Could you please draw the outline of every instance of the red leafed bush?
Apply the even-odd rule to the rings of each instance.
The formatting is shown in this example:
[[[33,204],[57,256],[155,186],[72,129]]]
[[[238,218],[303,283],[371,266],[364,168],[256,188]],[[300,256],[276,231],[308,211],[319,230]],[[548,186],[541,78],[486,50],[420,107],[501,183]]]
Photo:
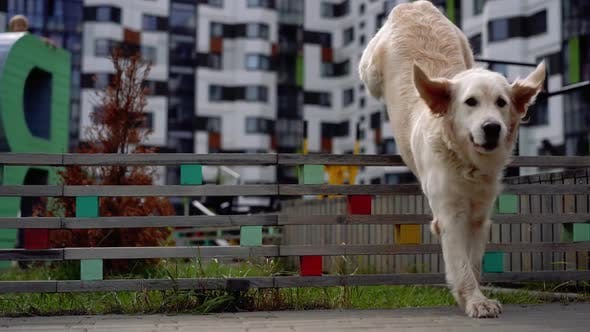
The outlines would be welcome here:
[[[115,50],[111,56],[115,71],[109,86],[98,94],[99,102],[91,116],[93,124],[87,131],[86,142],[78,149],[77,153],[96,153],[119,154],[152,153],[156,150],[143,145],[150,131],[145,128],[146,89],[144,85],[150,70],[150,65],[143,61],[139,55],[126,55],[120,50]],[[118,229],[58,230],[50,232],[50,242],[53,247],[79,247],[154,246],[165,245],[169,240],[171,232],[170,228],[120,228]],[[59,172],[62,183],[68,185],[151,185],[155,176],[153,167],[109,166],[92,167],[82,166],[70,166]],[[158,197],[101,197],[99,203],[99,216],[131,216],[172,215],[176,213],[167,198]],[[60,215],[71,217],[75,216],[75,198],[63,197],[52,201],[48,210],[37,209],[37,215],[55,216]],[[117,260],[105,262],[106,271],[122,272],[129,268],[130,261]]]

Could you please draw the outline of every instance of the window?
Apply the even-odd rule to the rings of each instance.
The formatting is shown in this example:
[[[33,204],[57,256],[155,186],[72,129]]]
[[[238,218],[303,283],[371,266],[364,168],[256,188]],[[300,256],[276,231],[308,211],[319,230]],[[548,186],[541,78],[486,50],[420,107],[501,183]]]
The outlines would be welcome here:
[[[533,15],[528,18],[528,22],[526,26],[528,28],[527,35],[532,36],[540,34],[547,32],[547,13],[545,9]]]
[[[327,48],[331,47],[332,43],[332,38],[331,33],[320,32],[308,31],[304,31],[304,43],[309,44],[314,44],[322,46]]]
[[[153,46],[149,46],[143,45],[141,47],[141,55],[144,61],[146,61],[152,64],[156,64],[157,60],[157,48]]]
[[[334,17],[334,5],[331,3],[326,2],[322,2],[321,5],[321,16],[329,18],[330,17]]]
[[[146,80],[148,81],[144,81],[144,86],[148,91],[148,93],[152,95],[156,95],[160,96],[169,94],[168,93],[168,82],[164,81],[160,81]]]
[[[590,12],[590,1],[584,0],[562,0],[562,27],[563,33],[561,38],[568,40],[575,37],[587,35],[590,33],[590,15],[587,14]]]
[[[488,27],[489,40],[490,42],[504,40],[509,38],[508,19],[498,19],[500,20],[495,20],[488,23]]]
[[[267,134],[272,133],[272,120],[262,118],[254,117],[246,117],[246,133],[253,134]]]
[[[270,68],[270,57],[262,54],[247,54],[246,57],[246,68],[249,70],[269,70]]]
[[[345,137],[349,135],[349,129],[350,125],[349,121],[344,121],[339,123],[331,123],[323,122],[321,123],[320,132],[322,138]]]
[[[176,2],[172,2],[170,11],[169,20],[169,28],[171,32],[179,34],[183,34],[190,35],[194,34],[196,26],[196,6],[192,4],[180,3]]]
[[[364,14],[365,10],[365,4],[360,4],[359,8],[359,12],[360,14]]]
[[[322,17],[327,18],[336,18],[344,16],[348,14],[350,10],[349,9],[349,0],[343,0],[342,2],[338,3],[325,2],[321,2],[320,7],[320,13]]]
[[[562,59],[562,52],[555,52],[557,53],[550,54],[543,56],[540,57],[535,60],[535,63],[539,63],[544,60],[547,67],[547,72],[548,76],[554,75],[562,73],[563,68]]]
[[[250,23],[246,24],[246,34],[245,36],[249,38],[257,38],[268,39],[269,35],[269,29],[268,25],[264,24],[256,23]]]
[[[111,55],[111,52],[114,45],[114,41],[107,39],[96,39],[95,42],[95,50],[94,55],[98,57],[107,57]]]
[[[222,56],[221,54],[211,53],[209,54],[208,55],[208,66],[209,68],[218,70],[222,69]]]
[[[142,128],[149,129],[153,129],[154,127],[154,115],[153,113],[148,111],[149,112],[144,112],[144,116],[143,120],[140,124],[141,129]]]
[[[195,78],[194,74],[190,73],[179,73],[171,72],[169,76],[168,85],[170,92],[176,95],[182,94],[185,95],[191,95],[194,93],[195,83]]]
[[[330,107],[331,105],[331,94],[328,92],[304,91],[304,104],[309,105],[314,105],[326,107]]]
[[[348,75],[350,72],[350,62],[348,59],[340,63],[322,62],[321,71],[322,77],[340,77]]]
[[[107,7],[100,7],[96,9],[96,20],[99,21],[110,21],[111,19],[111,8]]]
[[[221,118],[219,117],[203,117],[197,116],[195,119],[195,129],[198,131],[205,131],[214,133],[218,133],[221,132]]]
[[[354,27],[349,27],[343,31],[343,45],[345,46],[351,43],[354,39]]]
[[[481,55],[482,42],[482,38],[481,34],[477,34],[469,38],[469,44],[470,44],[474,54],[477,55]]]
[[[247,7],[252,8],[273,8],[273,6],[271,0],[247,0]]]
[[[537,97],[535,104],[531,105],[531,106],[527,112],[527,116],[524,120],[523,125],[527,126],[546,125],[549,123],[548,114],[548,101],[545,95],[541,95]]]
[[[245,89],[245,100],[247,101],[262,102],[266,102],[268,98],[268,91],[267,87],[263,86],[246,86]]]
[[[210,25],[210,36],[213,37],[223,37],[223,33],[224,27],[223,29],[223,24],[216,22],[211,22]]]
[[[334,64],[329,62],[322,62],[321,67],[321,73],[322,77],[333,77],[334,75]]]
[[[488,38],[490,42],[506,40],[506,39],[520,37],[529,37],[544,33],[547,31],[547,14],[546,10],[544,10],[527,17],[527,16],[496,19],[488,22]]]
[[[486,2],[486,0],[474,0],[473,3],[473,15],[478,15],[482,13]]]
[[[170,38],[169,48],[170,64],[172,66],[194,66],[195,59],[194,57],[195,49],[195,45],[194,40],[188,39],[184,36],[171,35]]]
[[[354,89],[352,88],[350,88],[343,91],[342,99],[342,103],[344,107],[348,106],[354,102]]]
[[[209,100],[212,101],[222,101],[223,99],[223,87],[218,85],[210,85],[209,88]]]
[[[563,95],[564,123],[565,136],[583,134],[587,135],[590,130],[590,94],[582,90],[578,90]]]
[[[142,27],[144,31],[167,31],[168,28],[167,23],[167,18],[153,15],[150,15],[144,14],[142,18]]]
[[[94,87],[97,89],[105,89],[110,83],[110,75],[106,73],[99,73],[94,76]]]
[[[117,7],[111,6],[90,6],[84,8],[84,20],[88,21],[103,22],[111,22],[120,23],[121,19],[121,9]]]
[[[222,8],[223,6],[223,0],[205,0],[204,3],[210,6]]]
[[[370,125],[371,129],[376,129],[380,128],[381,124],[381,112],[377,111],[372,113],[370,119]]]

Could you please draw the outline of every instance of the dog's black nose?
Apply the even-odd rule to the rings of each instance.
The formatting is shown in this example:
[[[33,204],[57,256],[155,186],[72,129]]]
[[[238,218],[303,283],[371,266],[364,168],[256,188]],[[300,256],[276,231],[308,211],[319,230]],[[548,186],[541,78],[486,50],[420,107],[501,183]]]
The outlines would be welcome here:
[[[483,132],[484,130],[485,141],[484,148],[488,149],[489,150],[493,149],[497,146],[500,133],[501,129],[501,125],[495,122],[487,122],[482,126]]]

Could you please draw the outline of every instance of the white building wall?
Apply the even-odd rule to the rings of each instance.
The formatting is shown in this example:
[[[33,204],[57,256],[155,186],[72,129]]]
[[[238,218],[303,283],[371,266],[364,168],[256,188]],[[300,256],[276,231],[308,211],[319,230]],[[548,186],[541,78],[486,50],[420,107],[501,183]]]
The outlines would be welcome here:
[[[137,0],[118,1],[114,0],[84,0],[84,6],[113,6],[121,9],[121,23],[84,21],[82,36],[82,59],[81,74],[114,73],[112,62],[106,57],[96,55],[96,40],[105,39],[116,41],[123,41],[125,28],[140,33],[140,45],[155,47],[156,51],[156,61],[152,65],[148,80],[167,82],[168,78],[168,33],[163,31],[142,31],[143,15],[154,15],[168,18],[170,5],[168,0],[153,0],[149,1]],[[166,96],[147,96],[146,112],[153,113],[153,131],[148,140],[148,144],[156,146],[166,146],[168,101]],[[82,141],[86,139],[86,128],[91,125],[90,120],[90,115],[96,105],[100,101],[96,94],[96,89],[81,89],[81,108],[79,137]]]
[[[224,1],[222,8],[205,5],[198,5],[197,53],[210,53],[211,22],[234,25],[238,24],[257,23],[267,24],[269,31],[269,39],[263,39],[240,37],[223,39],[222,66],[220,70],[198,67],[196,77],[196,112],[199,117],[219,117],[221,121],[221,150],[226,151],[243,151],[250,152],[271,150],[271,134],[248,133],[246,129],[246,118],[251,117],[275,120],[277,104],[277,81],[276,72],[272,71],[250,70],[246,69],[246,54],[253,53],[271,56],[272,46],[278,42],[278,18],[276,10],[257,8],[247,8],[247,1]],[[252,85],[265,86],[268,92],[266,102],[232,101],[210,101],[209,94],[210,84],[228,87]],[[273,182],[276,178],[276,172],[270,168],[250,167],[234,167],[233,169],[241,174],[241,180],[247,182]],[[207,132],[195,132],[195,152],[200,153],[208,152],[209,141]]]

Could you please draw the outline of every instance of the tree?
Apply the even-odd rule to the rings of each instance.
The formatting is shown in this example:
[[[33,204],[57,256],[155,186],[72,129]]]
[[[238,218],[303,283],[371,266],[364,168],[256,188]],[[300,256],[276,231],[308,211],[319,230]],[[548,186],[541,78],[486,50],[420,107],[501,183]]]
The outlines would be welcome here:
[[[151,131],[145,128],[146,82],[151,66],[142,60],[138,54],[127,55],[120,49],[115,49],[111,57],[115,72],[108,87],[97,94],[99,102],[91,116],[93,125],[87,129],[87,142],[78,148],[78,153],[100,153],[117,154],[152,153],[156,150],[143,145]],[[170,228],[148,228],[121,229],[59,230],[50,232],[50,244],[55,247],[146,246],[164,245],[168,242],[171,234]],[[68,185],[151,185],[155,176],[154,167],[117,165],[96,167],[76,166],[67,167],[59,173],[62,183]],[[101,197],[99,205],[100,216],[127,216],[174,215],[175,211],[168,199],[159,197]],[[54,200],[47,211],[40,209],[38,215],[62,215],[68,217],[75,217],[75,199],[70,197],[62,197]],[[122,271],[128,268],[130,261],[117,261],[104,262],[107,271]]]

